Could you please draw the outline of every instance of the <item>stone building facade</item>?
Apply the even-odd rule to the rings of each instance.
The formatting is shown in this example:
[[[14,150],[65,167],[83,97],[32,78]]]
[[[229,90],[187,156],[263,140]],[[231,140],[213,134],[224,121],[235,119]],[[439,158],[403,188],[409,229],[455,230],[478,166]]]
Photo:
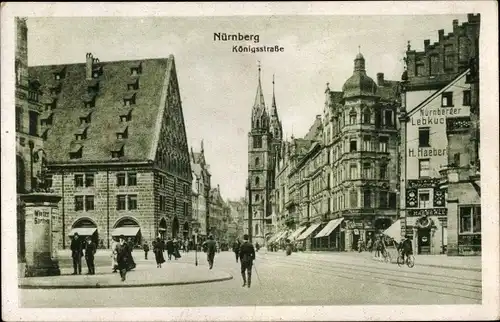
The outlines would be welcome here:
[[[274,188],[275,184],[275,165],[282,141],[282,129],[277,110],[274,92],[274,79],[273,82],[273,94],[271,112],[267,111],[261,85],[260,65],[257,90],[251,117],[251,129],[248,135],[248,181],[247,196],[249,200],[252,211],[252,225],[251,229],[252,241],[264,245],[267,237],[272,234],[272,219],[271,192]]]
[[[366,241],[387,228],[396,220],[397,212],[396,191],[398,180],[398,137],[396,117],[399,105],[398,82],[385,80],[382,73],[377,74],[377,84],[366,74],[365,59],[361,53],[355,57],[353,75],[343,84],[342,93],[326,90],[325,127],[324,145],[327,147],[331,187],[330,191],[331,205],[331,220],[343,218],[344,223],[337,222],[337,229],[328,233],[343,234],[343,246],[346,250],[357,249],[358,240]],[[339,249],[339,242],[334,248]]]
[[[193,175],[192,187],[193,193],[192,201],[193,215],[193,228],[197,228],[199,237],[203,239],[207,237],[207,223],[209,215],[209,198],[211,187],[211,176],[208,165],[205,159],[203,142],[202,140],[200,152],[194,152],[191,148],[191,168]]]
[[[42,104],[45,111],[41,117],[50,185],[62,198],[59,207],[63,223],[62,227],[63,237],[61,247],[68,248],[70,237],[77,232],[83,236],[90,236],[102,247],[109,247],[112,238],[122,234],[133,239],[139,245],[158,236],[162,238],[172,237],[179,238],[191,236],[192,198],[192,176],[174,58],[127,61],[101,62],[88,53],[84,64],[41,66],[31,67],[29,71],[42,85]]]
[[[218,184],[217,187],[211,189],[209,196],[209,209],[208,224],[209,234],[213,235],[215,239],[222,241],[227,239],[227,235],[230,212],[230,208],[224,200],[221,194],[220,187]]]
[[[479,16],[468,14],[468,21],[459,26],[458,20],[453,20],[453,32],[444,35],[444,30],[438,30],[438,41],[431,45],[429,40],[424,40],[424,50],[419,52],[411,49],[409,44],[406,56],[407,69],[402,77],[404,92],[400,118],[402,144],[401,148],[402,166],[401,191],[400,196],[402,224],[402,234],[411,235],[416,253],[427,254],[458,253],[458,240],[461,239],[470,253],[477,253],[480,247],[480,198],[475,181],[476,171],[478,145],[470,134],[471,114],[473,102],[478,102],[471,83],[471,61],[478,52]],[[460,228],[458,224],[462,217],[470,220]],[[448,177],[453,173],[460,178]]]

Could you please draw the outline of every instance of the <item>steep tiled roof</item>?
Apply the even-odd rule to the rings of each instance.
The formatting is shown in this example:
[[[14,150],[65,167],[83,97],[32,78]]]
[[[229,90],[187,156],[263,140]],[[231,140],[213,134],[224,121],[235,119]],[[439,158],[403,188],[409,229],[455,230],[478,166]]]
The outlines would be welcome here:
[[[308,132],[304,137],[305,140],[317,140],[321,139],[321,135],[323,127],[322,123],[321,116],[317,116],[314,121]]]
[[[30,77],[39,80],[42,85],[44,100],[49,96],[49,87],[54,85],[54,70],[65,70],[64,77],[59,81],[60,89],[55,104],[53,120],[50,133],[44,146],[49,162],[70,162],[69,153],[75,149],[75,134],[80,127],[80,117],[87,115],[91,112],[89,126],[87,132],[87,139],[77,143],[83,147],[82,156],[77,162],[88,161],[102,162],[112,160],[110,151],[117,148],[116,133],[124,126],[120,119],[120,115],[126,115],[131,108],[132,117],[128,124],[128,137],[121,142],[125,146],[124,155],[120,160],[144,160],[149,159],[162,90],[164,85],[166,71],[174,57],[162,59],[151,59],[139,61],[127,61],[101,62],[102,74],[98,79],[90,81],[86,80],[86,64],[78,64],[42,66],[29,67]],[[131,78],[130,66],[137,66],[141,63],[141,71],[139,78],[139,89],[133,92],[129,91],[127,85]],[[129,107],[124,107],[124,98],[131,97],[135,95],[136,103]],[[95,107],[90,108],[85,107],[84,100],[91,101],[95,98]],[[94,86],[98,83],[97,96],[89,92],[89,85]]]

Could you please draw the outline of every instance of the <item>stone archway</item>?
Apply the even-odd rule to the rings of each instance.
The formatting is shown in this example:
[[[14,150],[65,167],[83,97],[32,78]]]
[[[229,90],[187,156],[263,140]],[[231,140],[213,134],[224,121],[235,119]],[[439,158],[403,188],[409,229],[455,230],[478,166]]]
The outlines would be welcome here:
[[[159,230],[159,236],[161,240],[165,240],[166,238],[167,227],[167,223],[165,218],[162,218],[159,223],[159,227],[158,232]]]
[[[18,155],[16,157],[16,169],[17,189],[17,193],[24,193],[26,190],[26,172],[25,163],[22,157]]]
[[[72,224],[71,229],[68,235],[72,239],[76,232],[83,241],[87,237],[91,237],[92,241],[99,247],[99,238],[98,229],[96,223],[92,219],[85,217],[81,217],[83,218],[79,218]]]
[[[122,235],[129,241],[134,245],[141,245],[142,239],[141,229],[139,223],[135,218],[129,217],[123,217],[115,222],[114,228],[112,234],[113,239]]]
[[[175,216],[172,223],[172,238],[177,238],[179,233],[179,222],[177,216]]]

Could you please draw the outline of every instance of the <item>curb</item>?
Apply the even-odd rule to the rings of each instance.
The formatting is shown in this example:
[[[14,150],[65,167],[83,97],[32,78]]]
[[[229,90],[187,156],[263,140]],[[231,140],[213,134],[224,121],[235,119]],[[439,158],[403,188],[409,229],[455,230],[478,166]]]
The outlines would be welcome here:
[[[166,282],[152,283],[130,284],[116,284],[102,285],[98,283],[94,285],[39,285],[19,284],[18,287],[20,289],[81,289],[116,288],[122,288],[145,287],[170,286],[182,285],[199,284],[218,282],[226,281],[233,279],[232,275],[228,273],[229,276],[225,277],[217,278],[206,280],[185,281],[181,282]]]

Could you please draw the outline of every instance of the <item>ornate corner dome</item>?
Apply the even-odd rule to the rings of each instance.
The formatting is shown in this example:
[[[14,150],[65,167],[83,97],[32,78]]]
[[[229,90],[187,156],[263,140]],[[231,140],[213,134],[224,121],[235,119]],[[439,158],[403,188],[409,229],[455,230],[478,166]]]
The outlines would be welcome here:
[[[373,79],[367,76],[365,68],[365,60],[362,54],[359,52],[354,61],[354,70],[353,74],[344,84],[342,89],[344,98],[347,98],[359,96],[375,96],[377,88],[377,86]]]

